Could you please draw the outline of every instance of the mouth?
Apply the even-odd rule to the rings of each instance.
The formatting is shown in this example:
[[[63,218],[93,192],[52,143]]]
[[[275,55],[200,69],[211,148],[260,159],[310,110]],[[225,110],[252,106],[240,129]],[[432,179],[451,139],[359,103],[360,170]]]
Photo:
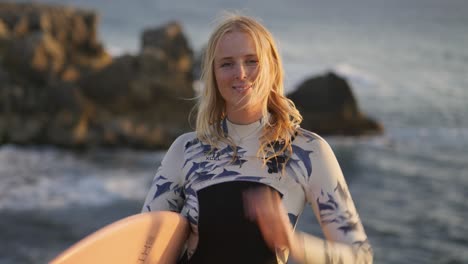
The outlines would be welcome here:
[[[235,85],[231,87],[236,90],[238,92],[243,92],[251,88],[253,86],[250,84],[246,84],[242,85]]]

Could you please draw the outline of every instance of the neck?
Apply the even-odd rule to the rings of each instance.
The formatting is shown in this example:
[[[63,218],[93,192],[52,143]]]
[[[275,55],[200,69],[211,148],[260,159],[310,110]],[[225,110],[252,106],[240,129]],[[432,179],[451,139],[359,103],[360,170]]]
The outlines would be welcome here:
[[[246,125],[246,124],[250,124],[257,121],[262,118],[262,114],[261,107],[257,107],[255,108],[231,109],[226,109],[227,119],[231,122],[235,124]]]

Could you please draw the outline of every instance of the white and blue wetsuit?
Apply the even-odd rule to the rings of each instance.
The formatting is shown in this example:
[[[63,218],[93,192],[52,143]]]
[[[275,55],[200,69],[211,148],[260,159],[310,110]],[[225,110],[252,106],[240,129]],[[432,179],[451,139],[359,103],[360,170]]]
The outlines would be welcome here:
[[[182,135],[176,139],[166,154],[153,180],[143,207],[143,212],[162,210],[179,212],[187,218],[191,225],[191,232],[187,244],[189,263],[287,263],[288,252],[280,250],[270,252],[262,240],[257,227],[250,226],[242,215],[241,191],[256,185],[267,185],[281,194],[283,204],[294,227],[306,204],[311,206],[320,224],[327,242],[317,243],[317,238],[304,234],[304,246],[308,263],[372,263],[372,251],[336,158],[332,150],[325,140],[313,133],[299,128],[292,142],[292,155],[288,158],[280,156],[264,165],[262,158],[257,157],[261,127],[261,121],[246,125],[236,125],[225,119],[221,125],[237,146],[237,152],[224,143],[212,151],[210,146],[201,142],[193,132]],[[240,262],[235,256],[243,257]]]

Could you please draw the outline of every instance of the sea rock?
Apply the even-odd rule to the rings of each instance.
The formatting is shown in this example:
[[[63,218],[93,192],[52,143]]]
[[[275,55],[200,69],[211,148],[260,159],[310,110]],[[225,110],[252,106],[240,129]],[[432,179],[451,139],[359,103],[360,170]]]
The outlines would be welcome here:
[[[5,23],[1,20],[0,21],[0,39],[4,39],[8,38],[9,34],[9,32],[8,28]]]
[[[180,103],[187,99],[193,98],[194,94],[192,86],[193,79],[192,74],[193,55],[179,24],[173,22],[155,29],[145,30],[142,36],[143,47],[138,55],[125,55],[115,58],[113,63],[104,69],[82,79],[79,83],[84,95],[115,113],[124,113],[129,111],[159,108],[158,104],[171,103]],[[174,39],[174,46],[170,43]]]
[[[98,41],[96,30],[99,17],[94,12],[70,7],[31,3],[27,4],[0,3],[0,143],[31,144],[51,144],[68,147],[119,146],[150,148],[167,148],[176,137],[189,129],[187,117],[193,106],[192,52],[179,24],[174,22],[162,27],[148,29],[142,36],[142,51],[136,55],[128,55],[112,58]]]
[[[177,21],[172,21],[162,27],[147,29],[143,32],[142,39],[142,50],[151,49],[158,53],[172,63],[168,65],[169,69],[178,71],[179,72],[184,72],[191,75],[191,73],[193,66],[193,52],[190,47],[186,37],[183,33],[182,27]]]
[[[355,97],[349,84],[342,78],[334,73],[330,72],[324,75],[313,77],[306,80],[293,92],[288,95],[301,113],[304,119],[301,125],[304,128],[323,135],[351,135],[378,134],[383,132],[383,126],[372,119],[366,116],[360,111]]]
[[[190,129],[187,116],[193,107],[194,92],[192,87],[193,79],[192,74],[193,54],[179,24],[172,22],[158,28],[145,30],[142,36],[142,49],[138,55],[124,55],[116,58],[112,64],[100,71],[80,80],[79,85],[83,94],[96,109],[92,117],[94,123],[99,125],[106,135],[102,141],[107,145],[120,144],[128,144],[140,147],[167,147],[180,134]]]
[[[10,41],[10,45],[5,55],[5,64],[10,71],[14,71],[17,75],[26,76],[33,82],[36,83],[46,84],[53,81],[51,79],[59,77],[65,63],[65,51],[61,45],[48,33],[40,32],[36,32],[19,38],[15,38]]]
[[[113,59],[98,40],[97,35],[98,16],[95,12],[66,6],[59,6],[34,3],[0,3],[0,39],[8,38],[8,45],[0,45],[5,47],[0,49],[0,56],[5,56],[4,62],[10,72],[15,74],[21,78],[31,78],[32,83],[45,82],[46,85],[57,80],[71,81],[76,80],[82,75],[98,70],[108,65]],[[75,74],[71,75],[69,71],[75,71]]]
[[[48,133],[58,127],[57,131],[67,133],[73,129],[66,130],[64,123],[60,126],[53,126],[56,120],[61,120],[64,116],[68,116],[69,127],[79,120],[81,108],[77,99],[78,89],[71,89],[72,83],[82,76],[100,69],[110,63],[112,59],[97,40],[96,28],[98,19],[94,12],[70,7],[48,5],[33,3],[0,3],[0,143],[33,144],[55,144],[60,137],[50,137]],[[63,145],[73,145],[72,141],[66,141]]]

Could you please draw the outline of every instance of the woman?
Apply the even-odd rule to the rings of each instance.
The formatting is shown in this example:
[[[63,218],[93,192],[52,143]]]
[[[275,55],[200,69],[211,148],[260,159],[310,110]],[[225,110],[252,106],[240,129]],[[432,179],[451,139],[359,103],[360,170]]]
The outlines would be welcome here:
[[[205,55],[202,78],[205,86],[199,101],[196,131],[182,135],[170,147],[154,179],[142,211],[169,210],[179,212],[187,218],[192,226],[183,261],[189,263],[285,263],[290,255],[297,263],[372,263],[372,251],[348,190],[339,165],[330,147],[321,137],[299,127],[302,118],[292,102],[283,95],[283,71],[280,58],[272,36],[265,27],[252,18],[234,15],[220,22],[209,40]],[[293,230],[306,203],[310,204],[322,228],[326,240]]]

